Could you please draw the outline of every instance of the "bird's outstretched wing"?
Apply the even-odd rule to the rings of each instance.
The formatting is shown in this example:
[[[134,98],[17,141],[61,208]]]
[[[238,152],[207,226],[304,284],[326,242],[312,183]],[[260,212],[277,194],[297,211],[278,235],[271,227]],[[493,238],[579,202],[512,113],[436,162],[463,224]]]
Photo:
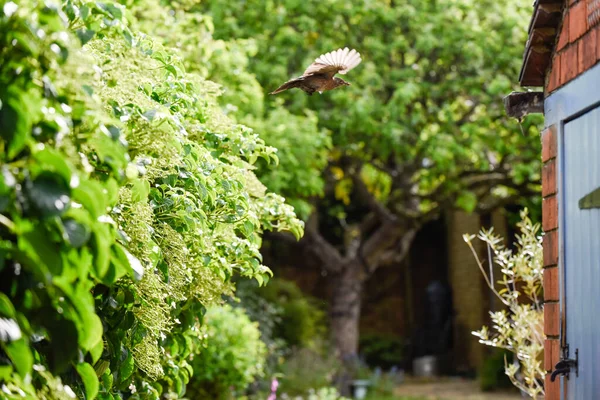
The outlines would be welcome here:
[[[336,73],[345,74],[350,70],[357,66],[361,61],[361,56],[355,49],[349,50],[348,47],[327,53],[320,56],[307,68],[303,74],[303,76],[307,76],[319,74],[324,75],[328,78],[332,78]]]

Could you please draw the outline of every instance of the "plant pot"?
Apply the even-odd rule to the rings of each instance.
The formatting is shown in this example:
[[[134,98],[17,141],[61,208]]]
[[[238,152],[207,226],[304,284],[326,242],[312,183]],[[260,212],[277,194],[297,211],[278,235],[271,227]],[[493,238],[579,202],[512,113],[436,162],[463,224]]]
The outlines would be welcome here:
[[[414,376],[419,377],[433,377],[438,375],[438,361],[437,357],[433,356],[422,356],[424,357],[415,358],[413,361],[413,370]]]
[[[368,388],[371,384],[370,380],[363,379],[361,380],[356,380],[352,381],[352,386],[353,398],[356,399],[365,399],[368,391]]]

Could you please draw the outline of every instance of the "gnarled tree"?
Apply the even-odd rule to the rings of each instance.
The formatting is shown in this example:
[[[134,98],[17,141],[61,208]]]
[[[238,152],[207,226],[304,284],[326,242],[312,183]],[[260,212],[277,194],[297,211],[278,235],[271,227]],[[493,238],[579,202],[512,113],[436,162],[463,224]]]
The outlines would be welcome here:
[[[519,1],[433,0],[383,1],[251,0],[223,6],[222,2],[208,0],[200,6],[203,11],[209,11],[215,22],[215,37],[233,42],[250,41],[259,48],[248,66],[268,92],[288,77],[298,73],[319,54],[345,46],[358,49],[363,57],[363,63],[352,72],[352,86],[320,96],[293,93],[265,98],[266,111],[284,105],[292,114],[303,115],[308,108],[318,117],[318,127],[330,131],[332,144],[326,166],[320,172],[316,165],[295,165],[297,169],[322,177],[323,196],[310,198],[313,209],[306,228],[305,248],[316,255],[335,284],[331,304],[332,329],[336,349],[342,359],[351,360],[357,353],[362,286],[376,269],[385,264],[403,260],[418,229],[450,206],[470,211],[487,210],[538,192],[539,174],[539,142],[533,120],[527,119],[521,128],[504,114],[502,97],[511,91],[518,75],[528,11]],[[288,139],[294,147],[280,146],[280,160],[295,156],[313,144],[309,135],[294,136],[297,132],[291,128]],[[287,187],[277,187],[287,197],[299,197],[293,180]],[[276,172],[263,178],[267,186],[281,182]],[[265,141],[270,142],[269,130],[265,129]]]

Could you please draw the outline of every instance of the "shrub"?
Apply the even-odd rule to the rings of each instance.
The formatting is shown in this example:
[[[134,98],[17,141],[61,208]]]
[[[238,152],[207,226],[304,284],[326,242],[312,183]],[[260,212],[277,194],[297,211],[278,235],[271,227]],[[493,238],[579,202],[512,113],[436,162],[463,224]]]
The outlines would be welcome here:
[[[512,360],[512,354],[506,350],[500,349],[494,349],[491,355],[487,356],[484,361],[481,369],[479,373],[479,380],[480,386],[483,391],[491,391],[500,388],[512,387],[512,384],[505,372],[505,359]]]
[[[502,275],[499,280],[502,288],[498,290],[493,284],[495,280],[492,267],[487,273],[472,243],[475,236],[465,234],[463,237],[474,254],[480,269],[488,285],[493,292],[508,309],[489,313],[493,322],[494,334],[485,325],[481,330],[472,333],[480,338],[480,342],[489,346],[505,349],[513,353],[517,362],[509,364],[505,358],[505,373],[514,385],[534,398],[544,397],[543,385],[544,373],[542,362],[544,337],[543,332],[543,315],[541,298],[543,271],[542,239],[538,234],[541,226],[532,223],[525,208],[521,213],[521,221],[517,225],[520,230],[514,251],[505,247],[501,238],[493,233],[493,229],[481,231],[477,237],[488,245],[489,253],[487,261],[490,267],[495,263],[501,267]]]
[[[399,366],[403,360],[403,351],[404,341],[399,337],[391,335],[379,334],[366,334],[361,336],[359,344],[360,353],[364,358],[366,363],[370,366],[378,366],[384,368],[390,368],[394,366]]]
[[[325,316],[324,312],[317,304],[316,300],[305,294],[299,288],[294,282],[276,278],[270,281],[269,285],[257,289],[257,294],[269,302],[275,305],[281,309],[281,321],[276,325],[275,332],[275,336],[282,338],[291,347],[315,347],[326,334]]]
[[[251,321],[256,322],[260,331],[262,341],[264,342],[267,349],[267,358],[265,368],[265,379],[256,381],[251,387],[252,391],[269,392],[272,384],[272,378],[278,374],[280,365],[289,351],[284,340],[276,335],[276,330],[281,321],[282,310],[280,306],[269,302],[257,294],[258,288],[258,284],[254,281],[245,280],[237,282],[236,287],[236,299],[231,299],[230,304],[234,307],[242,308]]]
[[[294,350],[291,354],[281,366],[280,392],[292,396],[300,396],[305,395],[312,389],[328,388],[331,384],[334,376],[339,367],[337,360],[312,349],[303,348]]]
[[[258,324],[251,322],[242,309],[225,305],[209,308],[204,318],[204,324],[200,332],[205,338],[204,344],[191,362],[194,372],[188,385],[187,397],[191,399],[230,399],[234,391],[238,393],[243,392],[250,383],[263,375],[267,352],[266,347],[260,339]]]

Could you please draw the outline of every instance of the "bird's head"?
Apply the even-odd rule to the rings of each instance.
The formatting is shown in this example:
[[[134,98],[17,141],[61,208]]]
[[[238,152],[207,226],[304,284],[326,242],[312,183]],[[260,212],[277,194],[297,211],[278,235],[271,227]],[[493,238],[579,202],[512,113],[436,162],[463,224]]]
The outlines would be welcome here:
[[[336,77],[334,77],[335,86],[337,87],[342,86],[350,86],[350,83],[340,78]]]

